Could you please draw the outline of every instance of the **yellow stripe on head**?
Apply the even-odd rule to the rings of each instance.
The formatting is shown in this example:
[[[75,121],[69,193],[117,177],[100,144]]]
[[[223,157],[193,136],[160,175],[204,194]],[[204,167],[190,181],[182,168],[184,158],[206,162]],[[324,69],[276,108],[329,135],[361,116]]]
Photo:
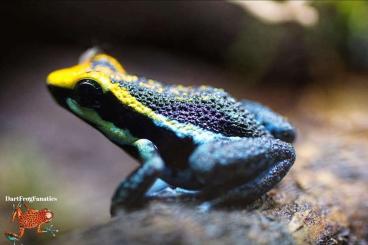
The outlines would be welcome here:
[[[110,78],[116,76],[127,78],[127,80],[133,82],[139,78],[126,74],[124,69],[117,60],[105,54],[99,54],[84,62],[73,67],[62,69],[50,73],[47,79],[47,84],[72,90],[79,81],[83,79],[91,79],[95,81],[100,85],[104,92],[112,92],[119,101],[132,108],[139,113],[147,116],[156,120],[160,119],[159,118],[154,111],[140,103],[135,97],[130,94],[128,90],[120,86],[119,83],[112,83]],[[105,61],[112,65],[116,70],[109,69],[103,65],[92,67],[93,63],[99,61]]]
[[[120,63],[114,58],[108,55],[104,54],[99,54],[94,56],[75,66],[55,71],[49,74],[47,80],[47,84],[55,86],[69,89],[73,89],[75,85],[80,79],[85,78],[90,76],[94,76],[98,79],[102,76],[97,74],[92,75],[91,72],[100,72],[101,74],[112,75],[115,73],[120,74],[125,74],[126,72]],[[104,67],[104,61],[106,65]],[[98,63],[101,62],[101,64]]]

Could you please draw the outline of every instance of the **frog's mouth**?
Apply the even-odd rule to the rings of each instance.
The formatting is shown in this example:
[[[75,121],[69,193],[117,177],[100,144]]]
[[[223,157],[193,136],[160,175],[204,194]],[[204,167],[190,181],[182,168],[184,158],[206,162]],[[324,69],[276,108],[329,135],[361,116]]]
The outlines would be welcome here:
[[[101,118],[96,111],[90,108],[87,108],[82,106],[78,104],[78,102],[71,98],[67,98],[66,100],[66,104],[67,104],[69,110],[79,117],[85,120],[90,123],[94,124],[96,126],[102,126],[110,122],[107,122],[102,119]]]
[[[54,99],[55,99],[58,104],[65,108],[69,108],[67,106],[66,99],[72,97],[72,90],[48,84],[47,86]]]

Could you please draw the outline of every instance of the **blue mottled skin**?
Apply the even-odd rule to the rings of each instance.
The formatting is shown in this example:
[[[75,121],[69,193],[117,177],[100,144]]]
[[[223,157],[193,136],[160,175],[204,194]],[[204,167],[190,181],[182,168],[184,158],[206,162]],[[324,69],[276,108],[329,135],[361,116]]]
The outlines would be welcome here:
[[[199,87],[186,87],[167,84],[143,78],[124,80],[128,76],[124,75],[111,77],[111,83],[117,84],[144,106],[155,113],[154,118],[131,108],[109,91],[102,91],[99,81],[81,80],[72,90],[49,85],[49,89],[58,103],[94,127],[141,163],[117,188],[112,199],[111,212],[113,216],[121,209],[128,210],[136,208],[145,203],[149,196],[158,196],[165,191],[175,195],[192,194],[203,203],[200,207],[204,210],[221,205],[239,203],[248,203],[260,197],[278,183],[287,173],[295,161],[295,151],[291,144],[295,138],[295,131],[292,125],[284,118],[270,109],[256,102],[245,100],[238,101],[221,89],[203,86]],[[118,70],[107,59],[94,61],[92,57],[90,70],[102,66],[114,73]]]

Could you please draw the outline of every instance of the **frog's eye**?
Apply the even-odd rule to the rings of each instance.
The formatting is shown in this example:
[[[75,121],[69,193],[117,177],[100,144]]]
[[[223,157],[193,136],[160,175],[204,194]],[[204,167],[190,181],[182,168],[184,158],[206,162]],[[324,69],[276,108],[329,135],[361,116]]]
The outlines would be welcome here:
[[[93,108],[97,108],[101,105],[100,104],[101,97],[103,93],[101,86],[95,81],[90,79],[84,79],[79,81],[76,85],[74,89],[74,99],[77,101],[79,105],[86,107]]]
[[[45,215],[45,216],[47,219],[51,219],[53,216],[54,215],[50,212],[46,212]]]

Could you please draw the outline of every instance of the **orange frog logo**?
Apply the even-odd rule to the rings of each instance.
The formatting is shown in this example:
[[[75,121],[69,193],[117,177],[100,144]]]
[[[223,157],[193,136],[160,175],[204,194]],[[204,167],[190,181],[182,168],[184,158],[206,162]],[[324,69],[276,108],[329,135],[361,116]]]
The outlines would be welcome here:
[[[7,239],[15,244],[15,242],[20,240],[24,234],[25,229],[33,229],[37,228],[37,233],[40,234],[44,233],[48,233],[55,237],[58,230],[51,225],[43,230],[41,226],[45,224],[50,222],[54,216],[53,212],[48,209],[37,210],[30,207],[28,203],[19,202],[17,206],[13,205],[14,210],[12,214],[12,222],[17,222],[19,229],[18,233],[8,232],[4,233]],[[23,204],[26,210],[22,210],[22,206]]]

